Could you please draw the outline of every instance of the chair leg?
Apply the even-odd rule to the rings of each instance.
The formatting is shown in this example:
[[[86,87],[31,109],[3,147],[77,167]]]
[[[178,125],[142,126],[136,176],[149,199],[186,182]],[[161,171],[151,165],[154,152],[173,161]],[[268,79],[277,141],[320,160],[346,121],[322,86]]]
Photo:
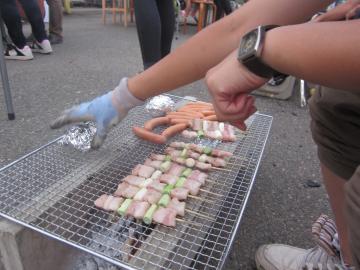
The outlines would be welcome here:
[[[127,27],[127,23],[128,7],[128,0],[125,0],[123,1],[124,5],[123,9],[124,13],[124,26]]]
[[[133,24],[134,20],[134,0],[130,0],[130,20]]]
[[[102,18],[103,24],[106,24],[106,0],[102,0]]]
[[[201,2],[199,7],[199,11],[198,26],[198,31],[201,31],[203,27],[204,22],[205,8],[205,4],[202,2]]]
[[[113,24],[117,23],[116,22],[116,0],[112,0],[112,16]]]

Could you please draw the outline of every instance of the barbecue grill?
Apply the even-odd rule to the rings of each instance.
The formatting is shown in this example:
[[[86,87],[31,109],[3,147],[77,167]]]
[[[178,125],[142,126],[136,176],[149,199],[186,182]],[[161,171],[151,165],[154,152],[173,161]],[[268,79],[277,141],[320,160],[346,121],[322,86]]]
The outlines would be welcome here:
[[[178,221],[175,229],[153,224],[149,226],[129,218],[122,218],[113,213],[109,213],[95,208],[94,202],[102,193],[110,194],[115,191],[120,180],[131,172],[135,164],[142,163],[152,153],[163,153],[166,146],[152,144],[137,138],[130,129],[134,125],[141,126],[151,117],[142,106],[130,111],[127,118],[113,130],[100,150],[84,153],[59,144],[59,138],[24,156],[0,170],[0,215],[15,222],[102,258],[114,264],[127,269],[221,269],[230,250],[251,190],[272,122],[272,117],[256,113],[246,134],[239,134],[236,142],[219,144],[217,148],[232,152],[235,156],[229,160],[229,164],[224,171],[212,171],[209,175],[210,182],[202,187],[208,192],[202,192],[195,198],[188,198],[186,202],[186,213],[182,221]],[[179,135],[171,141],[185,141]]]

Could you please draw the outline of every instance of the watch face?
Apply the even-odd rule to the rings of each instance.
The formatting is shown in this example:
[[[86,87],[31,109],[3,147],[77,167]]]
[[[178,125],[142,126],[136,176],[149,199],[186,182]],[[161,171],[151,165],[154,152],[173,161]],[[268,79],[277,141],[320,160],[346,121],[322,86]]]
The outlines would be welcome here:
[[[252,31],[244,36],[240,44],[239,54],[239,58],[243,60],[252,55],[255,53],[255,47],[257,40],[257,31]]]

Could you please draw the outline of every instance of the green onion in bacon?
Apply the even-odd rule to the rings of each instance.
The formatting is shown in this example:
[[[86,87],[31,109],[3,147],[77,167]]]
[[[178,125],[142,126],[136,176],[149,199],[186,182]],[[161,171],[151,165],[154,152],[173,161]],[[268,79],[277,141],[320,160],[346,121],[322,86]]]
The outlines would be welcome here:
[[[169,160],[165,161],[160,165],[160,169],[163,173],[164,172],[168,171],[171,165],[171,161],[167,161]]]
[[[143,218],[144,223],[148,225],[152,223],[152,219],[153,215],[157,208],[157,205],[156,204],[152,204],[150,208],[148,209]]]
[[[126,212],[126,211],[130,205],[132,201],[132,199],[126,199],[121,205],[118,209],[117,211],[119,215],[124,216]]]
[[[158,205],[165,207],[169,204],[170,200],[170,196],[168,194],[164,194],[160,199],[158,203]]]
[[[187,177],[185,178],[190,177],[188,176],[192,173],[192,169],[190,168],[186,168],[182,173],[182,175],[180,176]]]
[[[185,148],[184,148],[181,153],[180,156],[180,157],[185,158],[187,157],[187,151],[189,151]]]
[[[207,155],[211,155],[212,151],[212,148],[208,147],[206,147],[203,149],[203,153]]]
[[[170,184],[167,184],[164,189],[163,192],[163,194],[170,194],[172,189],[174,188],[174,185]]]
[[[175,187],[178,188],[183,186],[186,180],[186,177],[180,177],[177,182],[176,181]]]

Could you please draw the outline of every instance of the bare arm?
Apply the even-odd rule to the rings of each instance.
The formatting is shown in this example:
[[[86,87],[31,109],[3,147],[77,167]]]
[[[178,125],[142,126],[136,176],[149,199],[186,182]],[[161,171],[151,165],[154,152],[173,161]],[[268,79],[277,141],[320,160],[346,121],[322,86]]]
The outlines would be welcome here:
[[[351,90],[359,92],[360,78],[359,74],[360,70],[360,50],[358,49],[360,42],[360,20],[352,20],[354,21],[328,22],[294,25],[283,27],[272,30],[266,38],[263,56],[264,61],[274,68],[282,72],[320,84],[339,89]]]
[[[203,78],[208,70],[219,63],[231,52],[238,47],[241,36],[248,31],[258,25],[273,24],[281,25],[296,24],[309,20],[313,14],[322,9],[332,2],[331,0],[251,0],[235,12],[205,29],[185,43],[155,65],[141,74],[129,79],[128,86],[133,95],[143,100],[149,97],[168,91],[197,80]]]
[[[352,91],[359,93],[360,78],[359,74],[360,68],[360,52],[357,47],[360,42],[360,20],[351,21],[310,23],[280,27],[266,33],[262,60],[275,69],[287,74],[323,85],[329,86],[334,88]],[[248,94],[265,83],[267,79],[259,77],[240,64],[236,57],[237,51],[235,50],[219,64],[211,69],[206,76],[206,81],[209,91],[213,98],[214,107],[219,120],[231,122],[240,128],[245,129],[244,120],[255,111],[254,100]]]

